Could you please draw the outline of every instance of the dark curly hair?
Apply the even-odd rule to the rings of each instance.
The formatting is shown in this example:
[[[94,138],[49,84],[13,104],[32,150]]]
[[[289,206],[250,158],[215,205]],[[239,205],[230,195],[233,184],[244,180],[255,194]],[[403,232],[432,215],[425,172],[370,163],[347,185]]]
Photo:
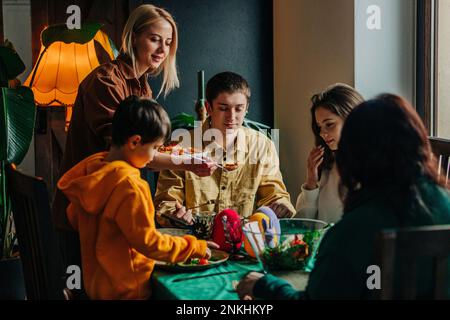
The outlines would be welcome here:
[[[404,99],[398,96],[390,94],[383,94],[356,107],[347,118],[341,133],[336,160],[342,183],[347,190],[347,194],[344,202],[344,212],[348,212],[355,206],[368,190],[377,191],[388,189],[388,197],[399,216],[401,222],[406,220],[409,214],[416,211],[415,208],[420,207],[419,212],[428,212],[420,193],[418,183],[420,179],[425,178],[434,183],[440,184],[438,174],[436,160],[432,153],[426,130],[419,116],[410,104]]]
[[[337,115],[344,120],[345,120],[352,110],[358,105],[364,101],[363,97],[352,87],[348,85],[340,83],[337,83],[330,86],[320,93],[314,94],[311,98],[312,105],[310,110],[312,122],[311,125],[315,138],[315,146],[324,146],[324,160],[319,168],[319,178],[323,169],[330,170],[334,162],[334,153],[325,142],[320,135],[320,129],[317,124],[315,117],[316,108],[322,107]]]

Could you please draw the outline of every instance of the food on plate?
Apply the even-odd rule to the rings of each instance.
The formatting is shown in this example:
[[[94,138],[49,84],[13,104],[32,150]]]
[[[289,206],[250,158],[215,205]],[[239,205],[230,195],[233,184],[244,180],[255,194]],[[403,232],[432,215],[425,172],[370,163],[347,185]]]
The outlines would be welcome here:
[[[193,154],[197,154],[202,153],[202,151],[194,148],[192,147],[188,147],[190,148],[184,149],[185,154],[186,153]]]
[[[229,255],[225,252],[215,249],[211,249],[211,256],[209,259],[203,258],[190,258],[184,262],[177,263],[173,263],[158,261],[155,262],[155,265],[159,268],[174,271],[186,271],[190,272],[194,271],[207,269],[215,267],[220,265],[229,259]]]
[[[226,163],[225,165],[224,163],[224,168],[229,171],[233,171],[233,170],[237,169],[238,165],[238,163]]]
[[[158,151],[162,153],[171,154],[176,150],[179,151],[181,149],[183,149],[178,145],[175,144],[171,145],[164,145],[160,147],[159,147]]]
[[[192,258],[190,259],[183,264],[185,265],[208,265],[209,263],[208,259],[202,258]]]
[[[187,148],[183,148],[181,145],[177,144],[170,144],[172,145],[167,145],[161,146],[158,150],[159,152],[174,155],[178,155],[191,154],[189,155],[198,154],[202,152],[192,147]]]

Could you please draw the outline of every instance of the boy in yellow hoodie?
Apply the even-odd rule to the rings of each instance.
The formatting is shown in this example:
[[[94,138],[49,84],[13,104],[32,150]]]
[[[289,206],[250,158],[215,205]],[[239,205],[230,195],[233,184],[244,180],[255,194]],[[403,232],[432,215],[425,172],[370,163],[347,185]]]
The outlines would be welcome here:
[[[148,183],[140,177],[139,169],[145,167],[153,158],[156,151],[170,135],[171,130],[168,115],[160,105],[153,101],[132,96],[121,103],[114,115],[112,126],[112,146],[109,151],[95,154],[83,160],[66,173],[58,182],[58,188],[71,200],[67,212],[67,217],[73,228],[79,232],[80,240],[84,286],[87,294],[92,299],[147,299],[151,296],[150,277],[156,259],[173,263],[184,261],[191,257],[202,258],[209,258],[211,254],[209,247],[218,248],[214,243],[198,240],[192,236],[177,237],[161,234],[155,227],[154,216],[155,212]]]

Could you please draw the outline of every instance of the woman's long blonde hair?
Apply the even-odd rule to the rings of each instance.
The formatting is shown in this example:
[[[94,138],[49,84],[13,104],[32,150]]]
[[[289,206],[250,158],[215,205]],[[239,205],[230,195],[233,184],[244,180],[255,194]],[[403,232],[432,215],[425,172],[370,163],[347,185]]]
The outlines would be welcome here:
[[[152,76],[156,76],[163,72],[163,79],[161,88],[158,94],[158,97],[163,91],[165,97],[171,91],[179,86],[179,82],[176,63],[176,55],[178,44],[178,36],[177,27],[172,15],[163,9],[149,4],[138,6],[130,15],[123,30],[121,51],[131,58],[133,69],[137,75],[137,64],[135,48],[133,46],[133,34],[137,35],[141,32],[148,26],[163,19],[171,24],[173,31],[172,40],[169,52],[169,54],[161,65],[150,73]]]

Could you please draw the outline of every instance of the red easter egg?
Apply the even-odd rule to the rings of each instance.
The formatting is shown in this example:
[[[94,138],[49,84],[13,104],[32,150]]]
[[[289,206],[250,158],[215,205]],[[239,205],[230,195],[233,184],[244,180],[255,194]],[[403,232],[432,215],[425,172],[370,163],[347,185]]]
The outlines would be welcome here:
[[[241,248],[244,237],[242,230],[241,220],[239,214],[235,211],[231,209],[225,209],[217,215],[214,219],[212,235],[212,240],[219,245],[221,250],[229,252],[236,251]]]

